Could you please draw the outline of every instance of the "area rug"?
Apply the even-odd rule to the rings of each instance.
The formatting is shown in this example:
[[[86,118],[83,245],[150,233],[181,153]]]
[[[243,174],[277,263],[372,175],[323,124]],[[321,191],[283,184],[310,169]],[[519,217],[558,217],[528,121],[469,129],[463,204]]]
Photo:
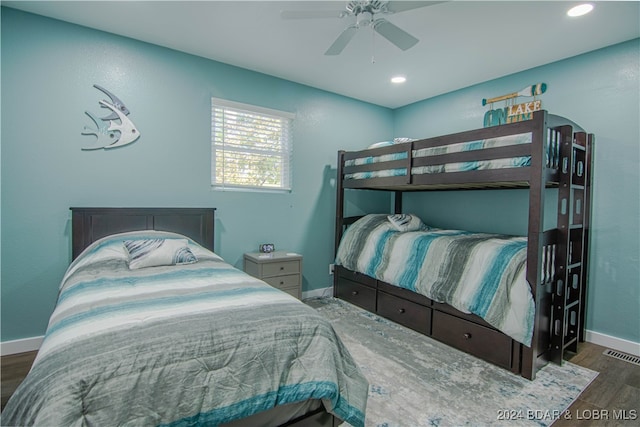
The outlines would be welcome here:
[[[366,415],[366,426],[465,426],[510,425],[550,426],[591,382],[597,376],[597,372],[566,362],[561,366],[550,364],[538,372],[534,381],[530,381],[371,313],[338,299],[323,298],[304,301],[332,322],[334,328],[370,383]]]

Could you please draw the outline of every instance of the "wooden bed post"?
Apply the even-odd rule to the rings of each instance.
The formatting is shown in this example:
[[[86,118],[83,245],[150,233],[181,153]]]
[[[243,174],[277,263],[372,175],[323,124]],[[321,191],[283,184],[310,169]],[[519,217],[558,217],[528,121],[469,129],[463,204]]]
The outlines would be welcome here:
[[[334,254],[334,259],[336,256],[344,228],[344,206],[343,167],[344,161],[343,157],[345,152],[344,150],[339,150],[337,160],[336,187],[336,226],[335,231]],[[336,284],[338,279],[337,271],[334,271],[333,280],[333,296],[337,298],[337,288]]]
[[[544,292],[540,287],[541,282],[542,254],[544,206],[544,193],[546,186],[546,174],[545,149],[548,137],[546,130],[547,124],[547,112],[543,110],[534,113],[533,119],[534,123],[532,134],[531,167],[529,189],[529,204],[527,256],[527,279],[537,308],[541,306]],[[522,361],[521,371],[523,376],[531,380],[535,379],[535,374],[537,367],[536,361],[541,349],[539,349],[539,336],[545,326],[540,324],[542,316],[536,316],[533,331],[531,347],[522,346]]]
[[[403,192],[401,191],[394,191],[394,214],[398,214],[402,213],[402,204]]]
[[[342,236],[344,224],[343,217],[344,219],[344,203],[343,172],[343,156],[345,152],[343,149],[338,152],[337,166],[336,183],[336,191],[337,195],[336,200],[336,226],[335,233],[334,256],[337,254],[338,247]]]
[[[595,142],[595,136],[592,134],[588,134],[586,144],[586,159],[585,164],[586,168],[584,214],[583,224],[584,232],[583,255],[582,261],[583,265],[583,280],[581,302],[579,339],[580,343],[585,341],[587,291],[589,280],[589,252],[592,199],[593,165],[593,153]]]

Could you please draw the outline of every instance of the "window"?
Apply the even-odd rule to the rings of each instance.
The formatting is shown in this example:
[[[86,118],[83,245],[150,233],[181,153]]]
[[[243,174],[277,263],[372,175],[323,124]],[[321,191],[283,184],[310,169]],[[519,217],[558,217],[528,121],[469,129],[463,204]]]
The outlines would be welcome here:
[[[293,114],[219,99],[212,97],[212,186],[221,189],[255,189],[285,191],[290,191],[292,187],[291,167],[292,159],[292,129]]]

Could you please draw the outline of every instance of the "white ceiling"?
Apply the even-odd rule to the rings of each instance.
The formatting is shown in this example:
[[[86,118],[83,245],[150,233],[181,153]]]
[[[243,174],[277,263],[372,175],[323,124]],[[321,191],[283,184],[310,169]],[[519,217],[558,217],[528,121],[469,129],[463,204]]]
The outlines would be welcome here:
[[[565,12],[580,1],[450,1],[385,16],[391,22],[421,40],[415,46],[404,52],[368,28],[362,28],[339,56],[324,56],[325,52],[345,27],[353,23],[348,18],[312,19],[282,19],[281,10],[342,10],[347,1],[58,1],[2,1],[2,5],[125,36],[264,73],[387,107],[394,108],[475,84],[635,38],[640,37],[640,1],[596,1],[593,12],[580,18],[569,18]],[[407,82],[401,85],[390,84],[390,77],[397,74],[407,76]]]

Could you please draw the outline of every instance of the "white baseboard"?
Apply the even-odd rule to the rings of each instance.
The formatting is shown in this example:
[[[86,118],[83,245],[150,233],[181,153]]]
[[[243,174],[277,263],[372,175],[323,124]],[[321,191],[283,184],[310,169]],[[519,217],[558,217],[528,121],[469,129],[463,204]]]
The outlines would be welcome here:
[[[586,341],[619,351],[640,357],[640,343],[635,342],[611,336],[600,333],[587,330],[585,336]]]
[[[37,351],[40,347],[45,336],[38,336],[40,337],[35,337],[15,340],[2,342],[0,344],[0,355],[2,356],[27,352],[33,351]]]
[[[314,298],[328,297],[333,295],[333,286],[331,286],[324,288],[316,289],[309,291],[302,292],[302,298],[303,300],[307,299]]]

